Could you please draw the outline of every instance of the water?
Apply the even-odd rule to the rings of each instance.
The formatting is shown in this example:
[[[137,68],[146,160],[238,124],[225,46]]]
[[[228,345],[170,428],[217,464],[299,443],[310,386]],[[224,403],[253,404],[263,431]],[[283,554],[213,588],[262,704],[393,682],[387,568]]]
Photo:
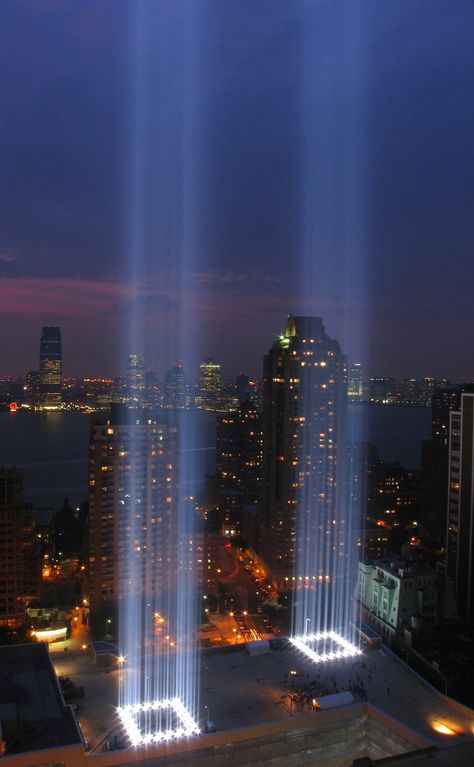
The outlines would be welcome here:
[[[0,466],[15,466],[23,471],[25,479],[24,499],[38,506],[60,506],[66,495],[72,504],[79,504],[88,497],[88,459],[89,417],[81,413],[69,412],[48,414],[45,418],[39,413],[6,413],[0,413]],[[399,460],[403,466],[414,469],[419,468],[420,464],[422,441],[431,437],[431,408],[405,407],[390,407],[375,405],[358,405],[367,424],[366,439],[377,444],[379,456],[387,461]],[[196,452],[197,458],[192,492],[203,491],[205,473],[215,472],[215,414],[197,411],[186,411],[184,415],[196,425]],[[364,434],[360,433],[355,435],[359,439],[364,439]]]
[[[90,416],[76,412],[49,413],[45,418],[41,413],[15,413],[1,412],[0,417],[0,466],[15,466],[24,473],[24,499],[38,506],[60,507],[66,495],[73,505],[78,505],[88,497],[88,453]],[[205,474],[215,472],[215,414],[196,411],[185,411],[182,416],[191,423],[196,439],[195,459],[190,491],[194,494],[203,490]]]
[[[371,405],[358,405],[351,408],[362,410],[361,422],[365,421],[367,430],[365,439],[373,443],[377,446],[379,457],[388,462],[398,461],[408,469],[419,469],[421,464],[421,446],[423,441],[431,438],[431,408],[423,407]]]

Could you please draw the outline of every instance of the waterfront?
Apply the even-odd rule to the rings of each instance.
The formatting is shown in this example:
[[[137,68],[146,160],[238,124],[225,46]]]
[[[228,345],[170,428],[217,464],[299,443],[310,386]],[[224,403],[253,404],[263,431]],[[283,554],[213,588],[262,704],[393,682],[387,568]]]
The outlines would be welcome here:
[[[0,466],[15,466],[23,472],[25,480],[24,499],[38,506],[60,506],[66,495],[72,504],[78,504],[87,498],[87,469],[89,426],[89,416],[76,412],[49,413],[46,417],[39,413],[0,413]],[[387,461],[398,460],[408,468],[419,469],[422,441],[430,438],[431,426],[431,408],[407,407],[368,406],[360,405],[350,409],[357,414],[354,438],[360,440],[365,439],[376,444],[380,457]],[[189,420],[196,442],[195,449],[196,457],[192,491],[197,492],[203,489],[205,473],[212,473],[215,469],[215,414],[198,411],[188,411],[183,414]]]

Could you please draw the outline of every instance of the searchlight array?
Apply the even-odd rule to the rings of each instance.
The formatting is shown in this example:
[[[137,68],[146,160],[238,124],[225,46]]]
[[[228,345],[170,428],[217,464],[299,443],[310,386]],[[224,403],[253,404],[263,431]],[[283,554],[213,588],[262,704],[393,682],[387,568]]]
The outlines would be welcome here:
[[[169,699],[157,700],[120,707],[117,710],[120,719],[133,746],[138,746],[166,742],[199,734],[200,728],[179,698],[171,698]],[[141,722],[146,722],[153,714],[164,715],[168,714],[168,719],[175,720],[176,726],[149,731],[148,727],[142,728]]]
[[[316,663],[328,662],[334,660],[345,659],[361,655],[363,650],[347,640],[335,631],[328,631],[300,636],[291,637],[290,642],[310,660]],[[329,642],[331,649],[327,650],[326,647]]]

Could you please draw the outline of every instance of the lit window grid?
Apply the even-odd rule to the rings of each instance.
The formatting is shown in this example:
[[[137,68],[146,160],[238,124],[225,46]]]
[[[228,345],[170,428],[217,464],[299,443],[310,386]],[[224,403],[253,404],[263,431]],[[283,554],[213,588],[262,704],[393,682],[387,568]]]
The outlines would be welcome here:
[[[199,734],[200,728],[179,698],[173,698],[128,705],[117,709],[119,717],[133,746],[146,745],[174,740]],[[180,725],[175,729],[169,729],[156,732],[146,733],[141,732],[136,720],[137,715],[144,712],[162,710],[168,708],[173,711]]]
[[[363,651],[352,643],[347,640],[336,632],[332,631],[324,632],[293,637],[290,640],[293,645],[304,654],[307,658],[315,663],[328,662],[340,659],[345,659],[361,655]],[[310,644],[330,639],[339,649],[328,652],[318,652],[312,649]]]

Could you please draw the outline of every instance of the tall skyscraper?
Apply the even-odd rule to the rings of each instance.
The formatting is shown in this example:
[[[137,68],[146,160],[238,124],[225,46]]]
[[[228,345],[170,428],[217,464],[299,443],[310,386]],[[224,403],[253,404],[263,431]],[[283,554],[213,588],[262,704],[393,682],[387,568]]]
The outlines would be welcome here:
[[[166,407],[181,409],[186,406],[186,375],[182,363],[180,363],[168,371],[165,378],[164,395],[164,399]]]
[[[328,559],[333,553],[333,547],[327,543],[334,534],[333,521],[344,483],[342,475],[343,454],[345,450],[345,424],[347,373],[346,361],[338,342],[328,337],[321,318],[289,315],[285,332],[275,342],[264,360],[263,466],[262,513],[265,530],[264,553],[273,578],[280,588],[290,588],[296,557],[297,516],[306,513],[324,546],[320,551],[313,551],[314,567],[324,575],[329,567]]]
[[[450,412],[449,449],[448,506],[447,545],[446,556],[446,572],[455,582],[458,609],[461,616],[471,620],[474,616],[474,394],[464,392],[461,396],[461,405],[459,410]]]
[[[59,409],[61,405],[62,352],[61,345],[61,335],[59,327],[43,327],[42,330],[40,344],[40,367],[39,371],[40,379],[40,398],[41,406],[45,409]]]
[[[96,418],[91,423],[90,445],[89,449],[90,551],[89,565],[91,614],[99,614],[109,607],[115,607],[131,585],[141,594],[149,593],[151,597],[163,586],[163,578],[168,566],[165,558],[171,555],[170,536],[170,517],[176,500],[175,453],[175,433],[171,427],[167,427],[149,418],[146,411],[114,405],[107,417]]]
[[[352,398],[355,401],[359,401],[363,399],[364,391],[362,369],[361,363],[354,363],[349,370],[348,381],[348,396]]]
[[[204,410],[220,410],[222,403],[222,391],[221,366],[211,358],[208,358],[200,364],[199,377],[199,391],[196,399],[196,403],[198,407]]]
[[[143,356],[139,354],[129,354],[127,365],[126,388],[126,401],[133,407],[145,405],[145,372]]]

